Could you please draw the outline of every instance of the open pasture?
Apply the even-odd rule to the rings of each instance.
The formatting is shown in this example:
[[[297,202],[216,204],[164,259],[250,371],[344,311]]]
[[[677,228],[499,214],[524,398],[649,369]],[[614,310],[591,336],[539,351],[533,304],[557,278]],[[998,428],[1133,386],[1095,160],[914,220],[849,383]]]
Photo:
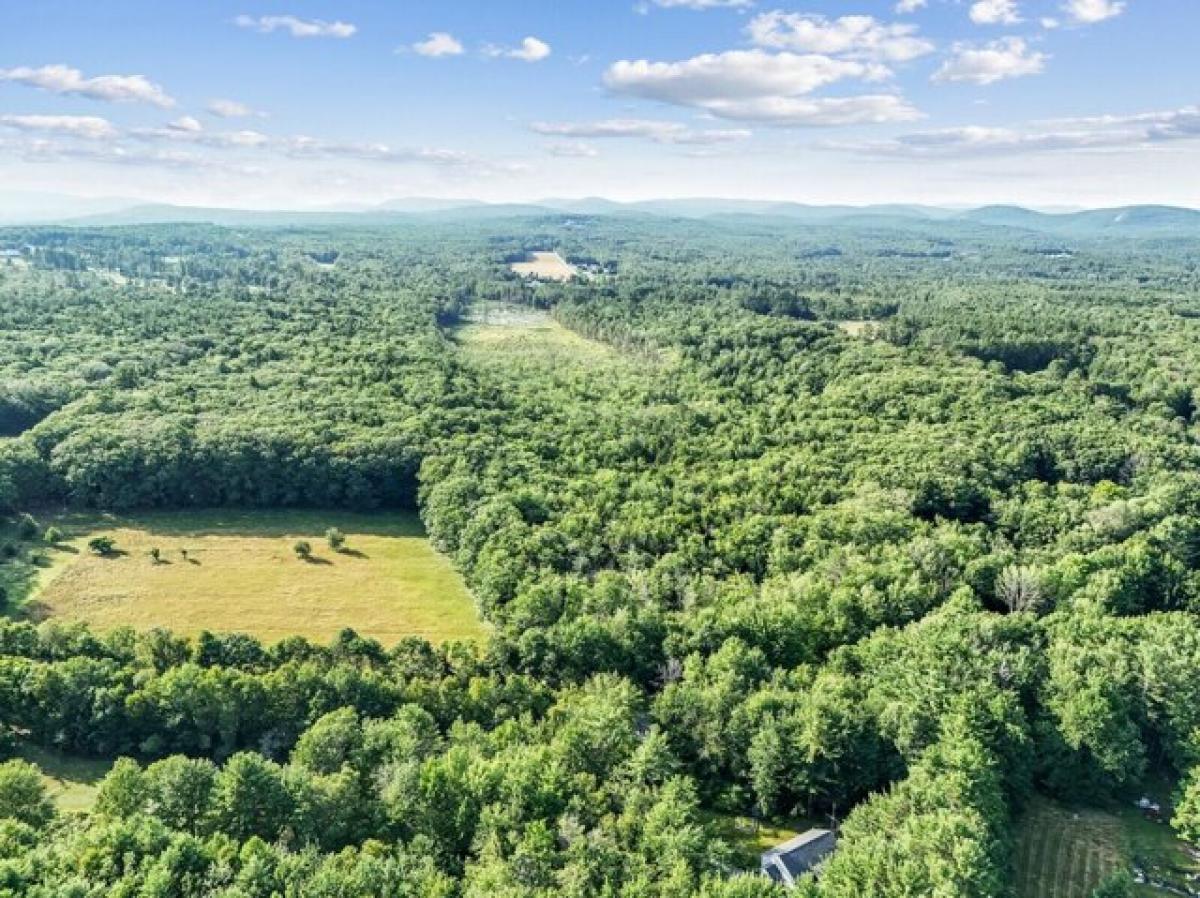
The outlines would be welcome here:
[[[480,304],[455,332],[455,339],[471,361],[478,363],[498,363],[508,367],[524,362],[547,365],[558,371],[598,362],[612,363],[621,361],[620,355],[607,345],[584,337],[565,327],[545,312],[496,304]]]
[[[416,515],[405,513],[371,514],[307,511],[223,511],[153,512],[128,516],[68,515],[42,520],[64,531],[64,541],[47,552],[51,560],[22,610],[27,617],[82,620],[102,630],[127,625],[141,629],[159,626],[190,635],[203,630],[248,632],[269,643],[294,634],[325,642],[346,627],[390,645],[407,636],[421,636],[434,642],[481,637],[484,631],[469,593],[448,560],[431,547]],[[116,549],[104,558],[91,552],[88,543],[98,535],[113,539]],[[345,547],[335,552],[323,536],[332,526],[346,535]],[[313,547],[310,558],[301,558],[294,549],[302,541]]]
[[[568,281],[578,273],[578,269],[564,260],[557,252],[530,252],[525,261],[511,264],[511,269],[514,273],[526,277],[532,277],[544,280],[563,281]]]

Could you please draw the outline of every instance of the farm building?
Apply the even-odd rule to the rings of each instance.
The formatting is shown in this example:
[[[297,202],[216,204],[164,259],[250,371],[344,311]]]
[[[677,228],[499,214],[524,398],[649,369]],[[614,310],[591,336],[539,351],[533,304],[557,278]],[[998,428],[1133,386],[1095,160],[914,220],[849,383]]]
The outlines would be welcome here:
[[[814,871],[836,848],[836,834],[830,830],[820,829],[811,829],[763,853],[760,862],[760,870],[762,874],[787,887],[792,887],[799,876]]]

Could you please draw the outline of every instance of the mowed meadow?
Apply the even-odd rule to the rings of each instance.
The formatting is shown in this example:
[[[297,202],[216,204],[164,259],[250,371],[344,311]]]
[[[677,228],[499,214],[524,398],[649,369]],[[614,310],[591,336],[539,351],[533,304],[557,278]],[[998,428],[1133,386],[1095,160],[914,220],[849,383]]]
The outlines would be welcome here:
[[[97,629],[165,627],[185,635],[205,630],[248,632],[269,643],[295,634],[324,643],[346,627],[388,645],[415,635],[436,642],[480,638],[485,633],[469,592],[449,561],[430,546],[417,516],[410,513],[355,514],[340,511],[218,511],[145,512],[131,515],[59,515],[42,521],[63,531],[63,541],[45,552],[48,561],[22,610],[26,617],[85,621]],[[87,544],[98,536],[112,539],[115,550],[108,556],[95,555]],[[347,540],[339,552],[324,539],[329,527],[339,529]],[[313,549],[307,560],[295,552],[297,542],[307,542]]]

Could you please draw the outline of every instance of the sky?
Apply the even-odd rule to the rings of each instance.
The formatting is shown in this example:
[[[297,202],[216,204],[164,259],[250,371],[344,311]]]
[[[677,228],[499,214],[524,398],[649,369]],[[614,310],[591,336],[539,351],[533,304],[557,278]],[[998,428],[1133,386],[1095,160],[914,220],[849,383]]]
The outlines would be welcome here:
[[[1158,203],[1200,207],[1200,2],[1196,0],[371,0],[202,0],[10,0],[0,5],[0,189],[251,209],[358,208],[401,197],[426,196],[501,202],[595,195],[618,200],[704,196],[828,203],[1021,204],[1043,208]]]

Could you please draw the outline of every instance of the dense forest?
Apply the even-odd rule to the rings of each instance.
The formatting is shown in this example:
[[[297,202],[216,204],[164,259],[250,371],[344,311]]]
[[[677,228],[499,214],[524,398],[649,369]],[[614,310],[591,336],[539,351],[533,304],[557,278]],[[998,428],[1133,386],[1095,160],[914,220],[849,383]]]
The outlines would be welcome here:
[[[767,898],[786,891],[746,867],[714,821],[728,814],[838,822],[838,851],[790,894],[813,898],[1013,896],[1015,842],[1024,809],[1042,799],[1097,806],[1137,800],[1148,780],[1170,783],[1175,831],[1200,842],[1200,245],[1186,239],[1073,239],[966,221],[816,225],[743,215],[697,220],[564,214],[521,218],[418,221],[375,228],[220,228],[201,225],[0,229],[0,489],[0,508],[10,519],[0,559],[0,754],[35,746],[117,760],[87,815],[59,812],[25,760],[0,763],[0,896],[151,896]],[[376,643],[347,628],[332,645],[213,632],[194,637],[23,620],[20,585],[36,566],[36,516],[61,506],[106,509],[245,507],[412,508],[467,581],[493,633],[485,644]],[[461,343],[460,325],[485,309],[531,309],[596,346],[594,356],[478,354]],[[584,270],[567,284],[521,280],[506,262],[538,249],[554,249]],[[1129,870],[1101,882],[1098,896],[1135,895]]]

